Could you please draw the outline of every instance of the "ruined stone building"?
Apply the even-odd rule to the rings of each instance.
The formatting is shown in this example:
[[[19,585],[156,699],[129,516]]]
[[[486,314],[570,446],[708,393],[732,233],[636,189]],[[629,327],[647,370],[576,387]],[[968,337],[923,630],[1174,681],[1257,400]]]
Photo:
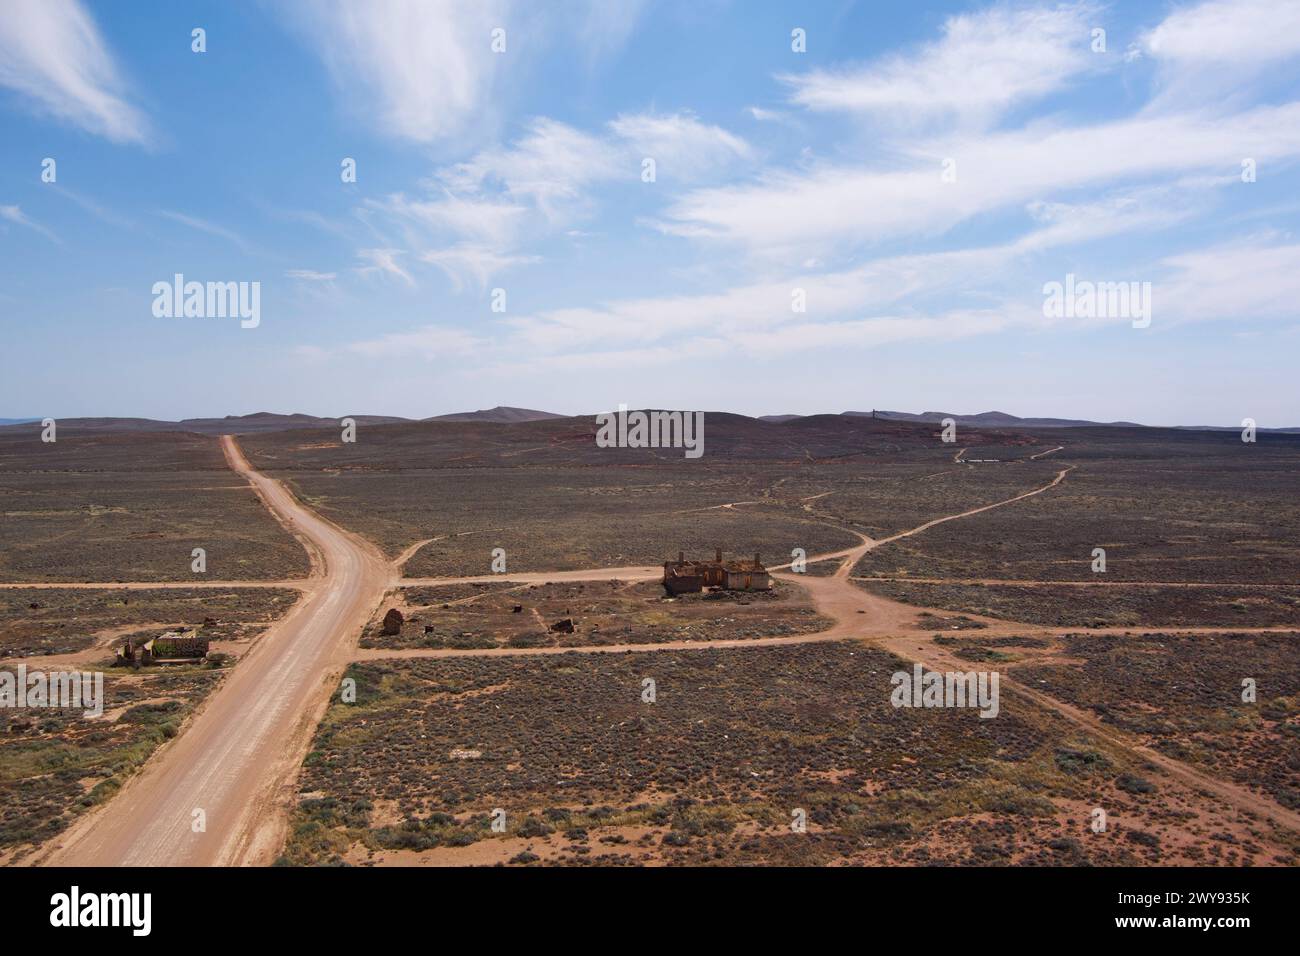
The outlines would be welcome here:
[[[194,630],[182,631],[168,631],[151,639],[140,636],[128,638],[117,652],[116,661],[117,666],[131,666],[138,668],[144,665],[171,663],[200,663],[209,653],[209,638],[198,636]]]
[[[699,592],[706,588],[722,588],[728,590],[766,590],[771,588],[770,576],[756,552],[752,561],[744,560],[724,561],[722,550],[718,548],[713,561],[687,561],[680,551],[676,562],[664,561],[663,586],[670,595]]]

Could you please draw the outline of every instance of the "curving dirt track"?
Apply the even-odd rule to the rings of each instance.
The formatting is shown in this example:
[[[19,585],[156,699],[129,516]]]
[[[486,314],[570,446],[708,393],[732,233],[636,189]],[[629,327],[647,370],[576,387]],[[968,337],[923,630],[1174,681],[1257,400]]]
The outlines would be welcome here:
[[[439,658],[466,656],[528,656],[573,653],[647,653],[712,648],[747,648],[852,639],[872,642],[907,660],[921,663],[928,669],[969,670],[969,665],[954,657],[950,651],[932,643],[929,635],[916,629],[924,609],[878,596],[853,585],[852,569],[868,551],[950,521],[965,518],[1048,492],[1060,484],[1074,466],[1061,469],[1049,483],[1007,499],[932,520],[915,528],[876,540],[853,530],[862,543],[850,549],[809,557],[810,563],[837,559],[841,563],[833,574],[819,577],[782,573],[777,576],[807,589],[817,611],[835,620],[829,629],[808,634],[752,639],[532,648],[359,650],[356,660]],[[1192,789],[1212,794],[1228,804],[1294,831],[1300,831],[1300,815],[1267,797],[1161,754],[1087,712],[1025,685],[1003,673],[1003,686],[1093,734],[1143,758]],[[966,614],[987,626],[981,633],[985,637],[1003,633],[1018,635],[1077,633],[1078,627],[1043,627]],[[618,568],[584,572],[568,572],[566,580],[632,578],[657,569]],[[1176,627],[1163,630],[1180,633],[1294,632],[1296,628],[1196,628]],[[1150,633],[1153,629],[1119,627],[1091,629],[1087,633]],[[420,583],[439,584],[479,579],[427,579]]]
[[[272,512],[307,545],[317,570],[291,612],[266,632],[179,735],[156,754],[113,800],[80,820],[38,861],[45,864],[85,866],[255,864],[270,862],[282,842],[283,815],[273,810],[287,794],[333,686],[352,654],[357,634],[391,582],[393,570],[374,546],[326,521],[301,505],[283,485],[253,470],[231,436],[222,436],[223,449],[232,468],[247,479]],[[207,815],[205,832],[192,832],[195,809]]]

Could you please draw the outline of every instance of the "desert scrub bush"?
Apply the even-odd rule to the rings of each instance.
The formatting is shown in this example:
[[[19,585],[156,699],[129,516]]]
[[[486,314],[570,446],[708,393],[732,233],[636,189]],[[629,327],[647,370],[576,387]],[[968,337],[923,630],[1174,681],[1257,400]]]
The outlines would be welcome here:
[[[355,663],[349,665],[345,671],[344,678],[354,680],[356,697],[354,704],[344,705],[342,701],[343,681],[330,699],[333,705],[353,706],[363,706],[373,703],[381,698],[383,692],[381,687],[382,673],[364,665]]]
[[[1278,786],[1274,791],[1277,801],[1283,806],[1292,810],[1300,810],[1300,791],[1294,787],[1290,786]]]
[[[1035,816],[1050,816],[1055,814],[1057,808],[1050,800],[1042,796],[1030,793],[1018,787],[999,791],[989,795],[983,801],[983,806],[990,811],[1016,815]]]
[[[866,820],[861,818],[848,821],[844,828],[845,832],[870,840],[897,841],[905,840],[914,835],[914,828],[910,822],[899,820]]]
[[[528,814],[516,832],[518,836],[531,838],[546,836],[554,832],[554,828],[532,814]]]
[[[1125,831],[1125,837],[1128,841],[1133,842],[1145,847],[1152,848],[1158,848],[1160,845],[1159,837],[1146,831],[1135,829],[1130,829]]]
[[[1129,773],[1123,773],[1116,778],[1115,784],[1118,789],[1134,794],[1147,794],[1155,792],[1156,788],[1154,784],[1142,777]]]
[[[1067,747],[1061,747],[1056,749],[1054,756],[1055,765],[1061,772],[1071,775],[1090,775],[1095,772],[1107,770],[1111,765],[1109,759],[1103,754],[1095,750],[1079,749]]]
[[[672,830],[694,836],[703,836],[711,834],[729,834],[736,828],[740,814],[734,807],[705,808],[700,806],[680,811],[673,819]]]
[[[104,802],[117,793],[122,785],[121,781],[115,777],[111,777],[96,784],[88,793],[85,799],[88,807]]]
[[[550,643],[550,637],[539,632],[537,633],[525,633],[512,635],[507,641],[508,646],[517,648],[538,647],[546,645]]]
[[[120,718],[121,722],[128,723],[151,724],[160,725],[166,723],[165,718],[173,714],[182,707],[180,701],[175,700],[161,701],[163,702],[141,704],[131,708]]]

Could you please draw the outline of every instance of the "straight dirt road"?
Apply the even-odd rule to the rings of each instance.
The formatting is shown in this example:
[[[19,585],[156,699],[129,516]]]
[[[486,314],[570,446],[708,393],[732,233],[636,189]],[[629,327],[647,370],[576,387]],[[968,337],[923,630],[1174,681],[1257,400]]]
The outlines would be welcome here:
[[[74,824],[41,863],[83,866],[269,864],[281,844],[284,814],[274,809],[285,798],[334,685],[355,648],[357,636],[391,582],[393,570],[374,546],[332,524],[302,506],[282,484],[253,470],[231,436],[222,436],[223,449],[232,468],[247,479],[268,507],[311,551],[316,569],[297,605],[258,640],[179,736],[161,749],[115,798]],[[196,811],[202,811],[204,828],[196,833]]]

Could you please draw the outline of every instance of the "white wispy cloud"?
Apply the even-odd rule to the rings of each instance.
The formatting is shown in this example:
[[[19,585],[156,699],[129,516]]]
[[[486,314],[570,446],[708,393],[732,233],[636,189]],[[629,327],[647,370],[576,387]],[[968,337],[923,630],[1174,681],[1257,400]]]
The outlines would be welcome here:
[[[655,158],[657,175],[688,181],[738,160],[751,160],[754,151],[744,139],[718,126],[704,123],[687,111],[670,114],[641,113],[620,115],[609,124],[610,130],[638,155]]]
[[[358,272],[364,275],[378,274],[395,276],[411,286],[416,285],[413,277],[397,263],[397,258],[404,254],[403,250],[390,248],[372,248],[359,250],[357,254],[359,259],[369,264],[357,268]]]
[[[1184,65],[1248,67],[1253,70],[1266,68],[1277,61],[1300,55],[1300,5],[1290,0],[1212,0],[1175,10],[1157,26],[1143,34],[1139,44],[1143,52],[1160,60]]]
[[[1014,8],[1002,6],[952,17],[943,24],[943,37],[910,54],[894,54],[862,67],[783,75],[779,78],[791,87],[790,100],[812,110],[861,112],[909,125],[938,118],[982,125],[1006,113],[1011,108],[1062,89],[1072,79],[1099,64],[1089,49],[1089,29],[1097,12],[1094,3],[1078,3],[1049,7]]]
[[[736,285],[716,292],[636,297],[589,305],[552,309],[500,321],[490,332],[451,335],[445,327],[433,326],[350,344],[345,350],[370,356],[473,354],[484,366],[568,369],[650,367],[671,359],[771,356],[823,349],[862,349],[880,345],[987,335],[1014,329],[1040,331],[1072,324],[1081,328],[1108,322],[1128,325],[1128,318],[1051,320],[1043,318],[1040,281],[1025,282],[1026,274],[1059,277],[1043,252],[1081,240],[1171,224],[1160,206],[1147,206],[1148,194],[1139,193],[1039,211],[1040,224],[1020,237],[998,245],[925,254],[885,257],[849,271],[791,274],[783,279]],[[1153,281],[1155,328],[1166,329],[1189,322],[1219,321],[1245,324],[1291,320],[1300,290],[1300,247],[1276,234],[1258,234],[1171,256],[1159,256],[1129,265],[1133,276]],[[806,298],[806,312],[795,312],[790,305],[796,288]]]
[[[579,20],[576,33],[579,41],[576,45],[583,50],[590,63],[606,57],[620,49],[627,41],[638,25],[644,11],[648,4],[648,0],[622,0],[618,3],[611,3],[606,0],[582,0],[576,5],[579,11]]]
[[[1202,108],[1211,103],[1224,110],[1249,101],[1252,87],[1268,85],[1277,78],[1286,61],[1300,57],[1300,5],[1286,0],[1210,0],[1176,9],[1155,27],[1143,33],[1130,50],[1131,59],[1148,59],[1156,65],[1159,89],[1146,109]]]
[[[1051,201],[1055,193],[1086,186],[1102,186],[1157,175],[1184,175],[1195,172],[1227,174],[1239,170],[1242,155],[1262,161],[1293,161],[1300,156],[1300,103],[1264,106],[1233,115],[1151,115],[1086,126],[1033,126],[1008,132],[950,136],[911,145],[912,158],[905,169],[871,169],[860,165],[828,164],[806,169],[769,171],[753,183],[692,191],[667,208],[660,227],[670,234],[735,243],[751,249],[782,254],[821,255],[839,245],[853,246],[900,237],[942,233],[980,214],[1033,201]],[[956,182],[941,179],[943,159],[955,159]]]
[[[506,198],[484,197],[474,188],[469,188],[469,196],[455,195],[444,189],[441,195],[427,199],[415,198],[402,194],[393,194],[380,200],[370,200],[365,204],[368,209],[384,214],[403,228],[410,242],[418,243],[423,234],[448,235],[500,247],[511,244],[516,240],[529,209],[525,205]]]
[[[354,114],[396,137],[428,143],[464,137],[468,132],[493,129],[515,91],[526,83],[539,53],[553,41],[561,44],[566,56],[581,55],[591,66],[623,47],[638,24],[648,0],[570,0],[562,4],[530,4],[512,0],[373,0],[360,4],[330,0],[284,0],[278,9],[291,27],[322,60],[331,73],[340,99]],[[497,55],[491,47],[493,29],[505,29],[507,53]]]
[[[424,252],[420,256],[421,261],[434,265],[447,274],[457,292],[462,291],[470,280],[480,289],[485,288],[492,277],[508,269],[541,261],[539,256],[505,253],[481,246],[467,245],[458,245]]]
[[[115,142],[146,142],[152,133],[145,113],[128,101],[122,76],[114,58],[90,13],[76,0],[7,0],[0,4],[0,85],[19,93],[21,103],[35,113],[49,115]]]
[[[283,9],[291,24],[328,66],[340,97],[355,114],[372,119],[388,134],[425,143],[457,135],[482,117],[503,58],[490,50],[491,30],[507,23],[513,5],[505,0],[483,0],[470,4],[449,0],[375,0],[362,4],[340,3],[329,0],[292,0]]]
[[[323,272],[307,269],[292,269],[284,271],[285,277],[312,282],[333,282],[337,277],[336,273],[332,272]]]
[[[387,334],[375,339],[357,342],[346,346],[346,350],[369,357],[409,356],[413,355],[428,359],[438,359],[450,356],[461,356],[479,351],[483,346],[483,341],[480,337],[461,329],[443,326],[427,326],[416,330]]]
[[[364,212],[382,217],[384,224],[402,237],[415,259],[437,266],[449,276],[456,291],[472,283],[482,288],[494,274],[539,259],[526,250],[529,243],[569,229],[595,211],[594,190],[601,185],[639,183],[643,157],[652,156],[665,179],[688,182],[752,158],[753,151],[743,139],[715,125],[705,123],[689,112],[623,114],[593,133],[550,118],[534,118],[514,141],[483,149],[463,161],[436,169],[424,184],[426,196],[397,193],[363,203]]]
[[[123,215],[91,198],[60,184],[47,184],[56,190],[58,194],[67,198],[100,220],[120,228],[133,229],[137,227],[137,222]]]
[[[999,127],[1017,109],[1067,89],[1093,69],[1124,69],[1122,57],[1098,58],[1088,47],[1101,8],[1084,2],[1051,6],[1000,6],[948,19],[935,43],[863,66],[829,68],[786,79],[794,102],[814,112],[836,111],[884,120],[868,159],[828,149],[834,160],[799,159],[769,168],[745,139],[690,112],[625,112],[590,130],[542,117],[526,123],[520,136],[433,171],[419,196],[394,194],[365,206],[409,247],[367,250],[371,268],[415,281],[396,261],[441,268],[457,289],[531,262],[534,240],[575,229],[618,184],[637,184],[642,156],[655,156],[667,185],[656,227],[698,248],[700,276],[729,274],[710,291],[648,295],[553,308],[495,321],[489,333],[432,326],[352,343],[342,351],[360,355],[473,355],[479,368],[618,369],[735,355],[772,357],[804,350],[857,348],[1054,327],[1042,314],[1041,283],[1064,274],[1086,243],[1162,232],[1204,218],[1246,185],[1239,180],[1241,157],[1250,156],[1272,171],[1300,162],[1300,104],[1276,97],[1254,104],[1230,98],[1179,104],[1149,101],[1127,117],[1082,120],[1066,109]],[[1152,279],[1158,329],[1190,321],[1274,321],[1300,294],[1300,248],[1279,234],[1257,236],[1169,255],[1169,244],[1099,280]],[[1174,11],[1138,44],[1153,60],[1194,74],[1220,8],[1264,9],[1267,0],[1215,1]],[[947,239],[959,226],[997,216],[1002,222],[975,244]],[[1232,39],[1216,60],[1249,60],[1249,36]],[[955,247],[920,254],[890,252],[917,239]],[[1290,57],[1291,41],[1271,40],[1264,59]],[[754,109],[758,121],[800,115],[801,126],[824,118]],[[791,310],[794,289],[807,296],[807,313]],[[940,175],[948,158],[956,162],[954,182]]]
[[[252,253],[255,249],[244,237],[235,231],[201,218],[170,210],[158,210],[157,214],[162,217],[181,224],[200,232],[217,237],[230,242],[246,253]]]
[[[455,192],[477,192],[496,187],[512,198],[529,202],[551,219],[560,219],[575,203],[584,199],[584,190],[588,185],[620,175],[634,178],[634,171],[610,144],[598,136],[549,118],[538,118],[530,123],[525,134],[508,146],[483,150],[467,161],[439,171],[437,179]]]
[[[18,205],[0,205],[0,219],[34,230],[57,244],[60,241],[53,231],[33,220],[24,213]]]
[[[1274,319],[1294,320],[1300,295],[1300,245],[1273,233],[1262,233],[1164,257],[1162,263],[1170,273],[1158,282],[1153,299],[1159,316],[1169,323],[1218,320],[1243,322]]]
[[[522,249],[526,243],[559,231],[587,215],[592,207],[589,187],[618,176],[633,178],[633,164],[602,138],[545,117],[530,121],[521,137],[509,143],[482,149],[463,162],[440,167],[422,184],[427,193],[423,197],[397,193],[363,203],[362,212],[375,229],[397,234],[415,261],[431,264],[448,275],[456,292],[471,284],[484,287],[494,274],[538,259]]]

